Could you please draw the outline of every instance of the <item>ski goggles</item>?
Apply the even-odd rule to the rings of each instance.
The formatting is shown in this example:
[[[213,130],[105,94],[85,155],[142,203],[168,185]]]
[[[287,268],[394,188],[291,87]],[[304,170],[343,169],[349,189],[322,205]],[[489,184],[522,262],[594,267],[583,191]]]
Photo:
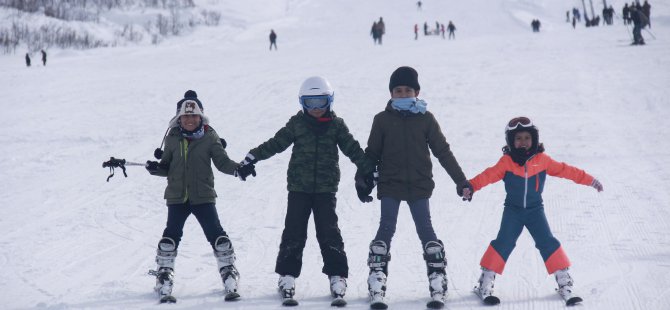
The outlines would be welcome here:
[[[333,95],[319,95],[317,96],[301,96],[300,101],[301,105],[306,109],[310,110],[317,109],[325,109],[329,107],[333,100]]]
[[[525,117],[516,117],[509,121],[509,122],[506,127],[507,131],[516,129],[520,126],[526,128],[532,127],[533,125],[532,121],[529,118]]]

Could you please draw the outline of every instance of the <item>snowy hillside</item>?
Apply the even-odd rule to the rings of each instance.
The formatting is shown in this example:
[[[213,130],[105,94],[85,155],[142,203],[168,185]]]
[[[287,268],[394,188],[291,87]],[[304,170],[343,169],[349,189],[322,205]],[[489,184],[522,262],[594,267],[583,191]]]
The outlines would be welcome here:
[[[370,0],[366,1],[266,0],[249,1],[199,0],[196,5],[222,13],[220,26],[198,28],[189,36],[171,38],[161,44],[90,50],[50,50],[46,67],[35,58],[32,67],[26,68],[22,53],[0,56],[1,111],[4,119],[0,124],[0,229],[0,306],[4,309],[158,309],[152,287],[155,250],[168,214],[163,199],[166,180],[149,175],[142,167],[128,167],[128,179],[119,172],[107,184],[101,163],[112,155],[139,163],[151,159],[185,90],[196,90],[213,127],[228,141],[227,153],[240,161],[249,150],[273,136],[300,107],[297,101],[299,85],[308,76],[321,75],[329,79],[336,92],[334,110],[345,120],[355,138],[366,144],[373,116],[383,109],[389,97],[388,78],[397,66],[408,65],[418,69],[422,97],[437,118],[463,170],[469,178],[495,163],[501,154],[505,121],[522,114],[534,119],[549,155],[586,170],[603,181],[604,193],[559,178],[548,178],[544,194],[546,214],[552,229],[573,263],[571,271],[577,289],[586,300],[579,309],[666,309],[670,303],[670,186],[670,2],[652,1],[652,34],[642,31],[648,45],[631,48],[630,30],[617,18],[613,27],[575,28],[565,22],[565,12],[582,1],[518,0],[425,1],[419,12],[414,1]],[[286,172],[291,149],[256,165],[258,176],[245,182],[215,171],[218,214],[236,249],[241,277],[241,301],[225,303],[214,257],[197,221],[192,217],[187,221],[176,264],[175,295],[180,301],[169,309],[279,309],[274,268],[286,210]],[[477,309],[483,307],[471,290],[479,274],[479,260],[499,228],[505,187],[500,182],[476,193],[471,203],[461,202],[447,173],[433,159],[436,187],[430,205],[437,236],[444,241],[449,262],[449,309]],[[341,154],[342,179],[338,195],[338,213],[350,267],[347,309],[367,309],[367,250],[379,224],[379,202],[360,204],[353,187],[354,165]],[[503,299],[499,309],[561,309],[565,308],[528,233],[524,230],[502,276],[497,277],[496,292]],[[393,244],[387,295],[391,309],[423,309],[430,296],[420,244],[409,211],[403,203]],[[328,283],[311,223],[302,273],[296,284],[300,309],[329,309]],[[414,41],[413,24],[451,21],[457,26],[456,40],[421,36]],[[370,26],[383,16],[387,33],[381,46],[372,44]],[[270,28],[278,32],[278,51],[268,52]],[[542,23],[541,33],[531,33],[530,21],[537,17]],[[609,1],[619,14],[624,1]],[[593,1],[597,12],[602,9],[600,1]]]

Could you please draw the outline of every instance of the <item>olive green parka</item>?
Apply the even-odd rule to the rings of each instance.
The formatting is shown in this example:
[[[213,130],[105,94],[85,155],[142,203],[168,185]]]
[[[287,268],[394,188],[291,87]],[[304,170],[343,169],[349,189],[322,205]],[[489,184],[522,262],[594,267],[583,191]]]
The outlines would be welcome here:
[[[193,205],[208,203],[214,203],[217,196],[214,186],[214,177],[211,165],[212,161],[218,170],[231,176],[239,165],[229,158],[215,130],[206,124],[204,136],[198,139],[190,140],[183,137],[178,127],[171,128],[166,136],[164,152],[158,167],[160,168],[153,175],[167,177],[168,182],[164,196],[168,205],[184,203],[188,201]]]
[[[432,172],[431,152],[439,161],[442,166],[456,184],[466,180],[464,173],[453,155],[436,119],[431,112],[427,111],[423,114],[395,110],[389,101],[385,110],[375,116],[368,141],[368,145],[365,151],[367,156],[378,162],[379,176],[377,194],[378,198],[385,197],[391,197],[395,199],[409,201],[431,197],[435,185]]]

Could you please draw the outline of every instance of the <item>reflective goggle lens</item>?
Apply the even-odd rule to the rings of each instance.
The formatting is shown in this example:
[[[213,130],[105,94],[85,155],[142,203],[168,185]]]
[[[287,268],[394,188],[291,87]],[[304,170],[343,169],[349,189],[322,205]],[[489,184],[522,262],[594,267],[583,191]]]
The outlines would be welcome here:
[[[324,109],[328,107],[330,100],[328,96],[314,96],[312,97],[302,97],[301,99],[302,106],[308,109]]]
[[[513,119],[507,124],[507,130],[513,130],[517,128],[519,126],[525,127],[529,127],[533,126],[532,122],[529,118],[525,117],[517,117]]]

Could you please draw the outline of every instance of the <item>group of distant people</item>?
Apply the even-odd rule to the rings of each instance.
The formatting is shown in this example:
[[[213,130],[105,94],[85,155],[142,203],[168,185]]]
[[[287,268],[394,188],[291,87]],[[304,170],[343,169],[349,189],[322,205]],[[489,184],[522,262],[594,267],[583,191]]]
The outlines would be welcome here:
[[[46,66],[47,56],[47,54],[42,48],[41,53],[42,57],[41,59],[43,63],[43,66]],[[26,52],[25,57],[26,66],[29,67],[31,66],[31,61],[30,54]]]
[[[650,20],[650,14],[651,6],[647,0],[642,4],[638,1],[624,4],[622,11],[622,17],[624,25],[633,25],[633,40],[632,45],[645,45],[644,39],[641,34],[642,29],[648,26],[651,27]],[[608,7],[604,6],[602,13],[605,24],[609,25],[613,25],[613,18],[615,14],[615,10],[612,6]],[[600,17],[596,16],[590,20],[586,14],[585,17],[586,28],[587,27],[599,26]],[[580,11],[576,8],[572,8],[572,25],[575,29],[576,23],[580,21]],[[570,11],[566,11],[566,22],[570,22]]]
[[[381,45],[382,43],[382,37],[385,33],[385,24],[382,17],[380,17],[378,21],[373,22],[373,24],[370,32],[375,44],[377,44]]]
[[[541,23],[538,19],[533,19],[531,23],[531,27],[533,32],[538,32],[540,31]]]
[[[455,39],[455,32],[456,28],[452,21],[449,21],[448,25],[445,28],[445,25],[440,23],[436,21],[435,23],[435,27],[432,31],[429,27],[427,22],[424,22],[423,29],[425,36],[434,35],[441,35],[444,40],[445,38],[445,32],[449,32],[448,39]],[[418,39],[419,27],[417,23],[414,26],[415,41]]]

